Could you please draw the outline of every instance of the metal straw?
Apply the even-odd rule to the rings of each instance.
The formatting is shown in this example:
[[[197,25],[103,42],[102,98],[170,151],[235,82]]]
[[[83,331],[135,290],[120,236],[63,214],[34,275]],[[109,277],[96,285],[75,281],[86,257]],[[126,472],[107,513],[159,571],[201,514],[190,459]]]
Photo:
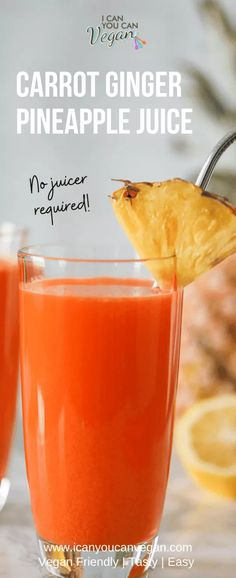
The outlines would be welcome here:
[[[214,169],[218,161],[222,155],[228,148],[236,139],[236,128],[223,137],[216,145],[213,149],[209,155],[200,172],[198,176],[195,184],[199,186],[205,190],[207,186],[212,175]]]

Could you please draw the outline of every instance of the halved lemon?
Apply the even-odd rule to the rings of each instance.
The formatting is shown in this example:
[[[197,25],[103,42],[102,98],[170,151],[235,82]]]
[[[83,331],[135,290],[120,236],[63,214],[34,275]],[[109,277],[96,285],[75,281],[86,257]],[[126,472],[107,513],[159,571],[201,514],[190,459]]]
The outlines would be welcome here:
[[[176,423],[175,435],[176,447],[178,455],[189,473],[199,484],[209,490],[227,498],[236,499],[236,394],[229,394],[213,397],[195,404],[185,412],[181,418]]]
[[[204,191],[190,182],[179,179],[168,180],[168,181],[151,183],[147,182],[132,183],[131,181],[124,181],[124,185],[113,193],[112,197],[115,214],[139,256],[144,259],[152,259],[176,255],[178,283],[182,286],[187,285],[200,275],[236,251],[236,209],[224,198]],[[168,281],[170,270],[168,260],[149,265],[155,278],[162,282]]]

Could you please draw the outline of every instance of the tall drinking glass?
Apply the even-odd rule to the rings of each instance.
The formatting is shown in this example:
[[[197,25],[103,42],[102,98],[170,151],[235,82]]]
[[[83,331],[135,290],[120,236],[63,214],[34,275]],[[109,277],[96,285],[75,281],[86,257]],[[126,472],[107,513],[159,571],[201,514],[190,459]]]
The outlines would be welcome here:
[[[15,418],[18,371],[19,340],[18,333],[18,287],[19,281],[17,263],[17,250],[25,241],[25,230],[17,229],[14,225],[8,224],[2,224],[0,227],[0,392],[1,408],[0,431],[0,511],[5,503],[9,488],[9,482],[6,477],[6,473]]]
[[[57,576],[85,577],[116,576],[122,577],[143,575],[152,562],[163,506],[169,470],[180,345],[182,290],[176,287],[175,260],[172,256],[165,261],[173,275],[171,285],[161,290],[151,277],[149,270],[155,268],[155,260],[134,260],[100,259],[94,252],[84,259],[76,258],[71,249],[49,246],[22,249],[19,253],[20,279],[21,361],[24,429],[26,460],[32,507],[41,553],[41,565]]]

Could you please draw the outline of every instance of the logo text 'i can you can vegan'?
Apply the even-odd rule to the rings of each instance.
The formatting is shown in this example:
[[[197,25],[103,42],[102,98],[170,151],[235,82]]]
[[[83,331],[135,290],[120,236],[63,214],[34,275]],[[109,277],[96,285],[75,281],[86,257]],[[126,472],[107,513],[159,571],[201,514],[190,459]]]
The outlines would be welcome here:
[[[89,43],[93,46],[100,42],[101,43],[111,47],[118,41],[130,39],[132,43],[135,50],[142,48],[148,43],[139,36],[139,23],[136,21],[132,21],[128,20],[122,15],[108,15],[106,16],[102,15],[100,24],[96,26],[87,26],[87,32],[89,36]]]

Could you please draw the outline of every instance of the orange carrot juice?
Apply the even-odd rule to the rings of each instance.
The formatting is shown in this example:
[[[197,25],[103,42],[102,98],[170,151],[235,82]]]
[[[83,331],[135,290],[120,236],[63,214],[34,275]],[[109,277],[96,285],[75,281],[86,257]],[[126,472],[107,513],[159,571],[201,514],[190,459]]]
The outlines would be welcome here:
[[[16,401],[16,396],[18,369],[18,351],[19,347],[18,328],[18,273],[17,264],[12,260],[0,259],[0,392],[1,408],[0,431],[0,480],[5,476],[14,424]]]
[[[173,372],[172,357],[172,333],[174,292],[164,293],[152,288],[151,282],[147,281],[104,278],[88,279],[58,279],[35,281],[21,286],[21,350],[26,461],[33,512],[38,534],[41,538],[59,544],[135,544],[149,540],[157,533],[162,510],[169,469],[177,367]]]

